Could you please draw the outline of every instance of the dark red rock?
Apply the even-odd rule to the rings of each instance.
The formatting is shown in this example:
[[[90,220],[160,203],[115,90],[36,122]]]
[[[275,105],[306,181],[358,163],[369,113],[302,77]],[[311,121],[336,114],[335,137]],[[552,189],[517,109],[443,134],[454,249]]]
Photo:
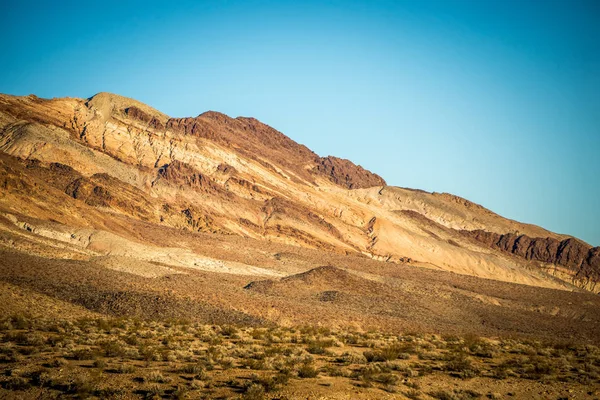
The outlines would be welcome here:
[[[222,190],[215,182],[198,171],[188,164],[176,160],[163,166],[158,171],[158,178],[163,179],[172,184],[178,184],[187,186],[205,191],[210,191],[214,192]]]
[[[375,186],[382,186],[386,184],[382,178],[347,160],[334,157],[320,157],[305,146],[297,143],[279,131],[253,118],[240,117],[232,118],[224,114],[212,111],[208,111],[195,118],[172,118],[168,120],[166,125],[167,129],[186,135],[201,137],[233,148],[277,173],[271,162],[295,173],[290,179],[297,180],[296,176],[310,182],[314,180],[314,174],[323,175],[336,184],[350,189],[365,188]],[[306,165],[314,165],[311,171],[307,170]]]
[[[164,129],[165,127],[159,120],[143,111],[135,106],[131,106],[124,110],[125,114],[130,118],[135,119],[147,123],[149,127],[156,129]]]
[[[385,186],[386,182],[379,176],[355,164],[348,160],[331,156],[319,158],[316,170],[321,174],[326,176],[334,183],[349,189],[353,189],[366,188],[376,186]]]
[[[592,247],[574,238],[568,238],[562,241],[554,238],[533,238],[523,235],[517,235],[512,233],[500,234],[481,230],[467,231],[460,232],[490,247],[527,259],[565,267],[570,270],[573,275],[574,283],[594,290],[596,282],[600,281],[600,247]]]

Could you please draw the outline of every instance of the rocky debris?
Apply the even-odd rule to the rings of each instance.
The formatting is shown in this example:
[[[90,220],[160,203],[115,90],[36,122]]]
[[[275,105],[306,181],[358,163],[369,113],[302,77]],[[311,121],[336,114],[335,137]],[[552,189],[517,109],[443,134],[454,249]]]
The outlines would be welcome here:
[[[299,204],[283,198],[274,196],[264,202],[261,211],[264,215],[263,224],[265,228],[276,234],[284,234],[289,235],[296,240],[309,244],[313,247],[322,248],[333,248],[333,246],[327,244],[307,232],[303,232],[291,226],[284,225],[283,222],[290,220],[305,224],[307,223],[329,235],[343,241],[343,235],[333,224],[321,216],[316,214],[308,208],[303,207]]]
[[[385,186],[386,182],[379,176],[355,164],[348,160],[330,156],[319,158],[316,170],[319,174],[326,176],[329,180],[348,189],[355,189],[366,188],[376,186]]]
[[[333,252],[341,252],[340,248],[337,247],[332,244],[326,242],[305,231],[283,223],[273,223],[263,229],[263,236],[269,239],[276,238],[286,243],[291,243],[302,246],[317,249],[327,250]]]
[[[210,129],[210,125],[206,123],[203,119],[188,117],[186,118],[172,118],[167,121],[166,129],[181,133],[185,135],[194,136],[210,139],[218,140],[218,136],[215,130]]]
[[[367,250],[370,252],[376,244],[378,240],[378,238],[375,232],[375,225],[377,221],[377,219],[374,215],[369,221],[367,224],[365,228],[365,232],[368,237],[368,241]]]
[[[267,192],[262,189],[257,185],[244,179],[239,178],[235,177],[232,177],[228,179],[227,183],[230,184],[235,184],[246,189],[257,193],[266,194]]]
[[[236,173],[237,172],[235,168],[232,166],[226,163],[220,163],[217,167],[217,172],[219,172],[225,174],[230,174],[232,175]]]
[[[239,225],[249,228],[254,231],[257,232],[263,231],[262,230],[262,228],[260,226],[245,218],[239,218],[238,221]]]
[[[333,302],[340,299],[341,295],[342,294],[338,291],[332,290],[327,290],[329,291],[324,291],[318,294],[317,298],[318,297],[319,301],[324,302]]]
[[[214,219],[209,215],[207,213],[197,209],[192,206],[190,206],[180,212],[184,217],[190,230],[200,232],[222,233],[225,232],[217,228]]]
[[[489,246],[528,260],[536,261],[565,267],[571,271],[573,283],[578,286],[594,291],[597,283],[600,279],[600,247],[592,247],[574,238],[562,240],[551,238],[532,238],[525,235],[520,235],[512,233],[500,234],[481,230],[469,231],[462,230],[461,233]]]
[[[95,185],[84,178],[79,178],[70,183],[65,190],[65,193],[74,198],[83,201],[90,206],[109,207],[113,199],[113,197],[109,190],[99,185]]]
[[[51,180],[53,186],[61,190],[74,199],[81,201],[90,206],[97,207],[109,208],[131,216],[137,217],[143,220],[147,220],[152,219],[154,207],[152,203],[140,189],[136,188],[106,174],[96,174],[88,178],[80,175],[77,171],[70,169],[70,167],[55,163],[49,167],[55,173],[47,176]],[[64,184],[65,178],[73,175],[78,176],[67,184]],[[62,174],[57,177],[56,174]]]

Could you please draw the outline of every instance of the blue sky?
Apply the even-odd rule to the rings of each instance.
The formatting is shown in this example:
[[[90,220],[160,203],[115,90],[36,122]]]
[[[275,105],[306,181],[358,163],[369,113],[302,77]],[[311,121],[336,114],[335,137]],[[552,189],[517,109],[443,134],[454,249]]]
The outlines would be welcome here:
[[[174,116],[194,116],[211,109],[235,116],[254,116],[322,155],[331,154],[352,160],[383,176],[389,184],[460,195],[508,217],[580,237],[593,245],[600,245],[600,4],[596,0],[351,1],[258,1],[80,2],[0,1],[0,92],[21,95],[33,93],[41,97],[87,97],[104,90],[135,98]]]

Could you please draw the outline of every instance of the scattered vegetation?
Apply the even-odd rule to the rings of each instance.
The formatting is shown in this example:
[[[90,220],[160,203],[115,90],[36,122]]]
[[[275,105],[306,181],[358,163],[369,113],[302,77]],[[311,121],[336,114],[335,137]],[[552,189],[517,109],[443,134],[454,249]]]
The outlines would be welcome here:
[[[3,391],[28,393],[24,397],[120,398],[130,394],[146,398],[187,398],[212,397],[253,399],[284,398],[277,393],[308,385],[327,389],[334,381],[350,390],[373,391],[372,398],[383,397],[385,392],[398,394],[410,399],[457,399],[498,398],[499,394],[490,392],[486,395],[467,389],[433,390],[418,383],[425,375],[465,382],[477,377],[493,380],[513,379],[566,382],[598,387],[600,380],[600,350],[597,346],[568,343],[545,343],[527,340],[480,338],[472,335],[463,337],[416,334],[393,335],[376,332],[358,332],[315,327],[288,328],[273,327],[210,326],[184,321],[159,322],[115,319],[83,319],[75,322],[34,320],[23,316],[0,319],[0,398]]]

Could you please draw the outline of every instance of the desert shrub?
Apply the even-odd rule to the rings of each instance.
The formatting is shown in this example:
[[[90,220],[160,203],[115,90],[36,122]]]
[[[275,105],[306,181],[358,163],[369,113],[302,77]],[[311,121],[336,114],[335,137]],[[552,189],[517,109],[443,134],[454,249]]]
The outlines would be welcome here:
[[[427,393],[435,399],[442,400],[471,400],[476,399],[481,397],[481,394],[471,390],[455,390],[451,392],[442,390],[431,392]]]
[[[27,345],[28,343],[28,334],[25,332],[10,332],[4,335],[4,341],[9,342],[11,342],[22,345]]]
[[[400,358],[405,359],[409,359],[409,352],[415,352],[415,348],[410,345],[404,344],[393,344],[376,350],[366,351],[363,354],[367,361],[368,362],[373,362],[392,361]]]
[[[263,400],[266,398],[265,391],[264,387],[262,385],[254,383],[254,384],[250,385],[245,391],[243,395],[243,399],[248,400]]]
[[[253,370],[267,370],[272,369],[272,366],[268,360],[262,358],[260,359],[253,359],[243,360],[241,364],[242,364],[243,367],[252,369]]]
[[[192,374],[196,375],[205,373],[204,372],[204,366],[201,364],[197,363],[193,363],[191,364],[187,364],[182,367],[179,371],[184,374]]]
[[[420,389],[420,386],[418,382],[412,381],[407,381],[403,383],[405,384],[404,385],[410,388],[415,389]]]
[[[387,384],[383,386],[383,390],[389,393],[397,393],[397,387],[393,384]]]
[[[298,369],[297,374],[298,372],[298,377],[303,378],[313,378],[317,377],[319,373],[318,369],[315,368],[315,366],[309,363],[303,363]]]
[[[22,354],[23,355],[30,355],[35,354],[40,352],[40,349],[34,346],[23,346],[17,348],[18,353]]]
[[[146,380],[150,382],[161,383],[166,383],[170,382],[170,378],[164,376],[161,372],[157,370],[153,370],[147,375]]]
[[[161,399],[162,397],[163,391],[159,384],[155,383],[156,384],[149,385],[146,390],[145,393],[145,398],[150,399]]]
[[[225,370],[233,368],[235,362],[234,358],[230,357],[223,357],[223,358],[219,360],[219,365]]]
[[[487,341],[475,335],[471,334],[464,337],[464,347],[473,355],[484,358],[493,358],[494,354],[494,349],[492,345]]]
[[[96,359],[95,361],[94,359],[93,366],[96,368],[103,369],[105,368],[107,364],[105,360],[103,359]]]
[[[88,348],[81,348],[83,349],[78,349],[72,352],[71,357],[72,358],[76,360],[91,360],[97,357],[99,353],[95,350]]]
[[[347,372],[342,368],[340,367],[327,365],[324,369],[324,371],[328,376],[335,377],[342,377],[347,376]]]
[[[381,373],[383,374],[374,375],[373,380],[379,383],[381,383],[385,385],[395,385],[397,384],[399,380],[398,376],[395,375],[390,373]]]
[[[222,336],[235,338],[239,337],[238,333],[238,329],[234,326],[230,325],[226,325],[221,327],[220,333]]]
[[[454,393],[442,390],[437,390],[439,391],[429,392],[428,394],[435,399],[442,400],[459,400],[452,394]]]
[[[76,378],[72,385],[70,392],[75,393],[80,398],[86,398],[90,396],[96,390],[97,384],[97,378],[92,377],[85,375],[81,375]]]
[[[416,376],[425,376],[429,374],[433,373],[433,368],[431,365],[423,364],[412,364],[413,369],[414,367],[413,374],[416,373]]]
[[[277,390],[282,386],[287,384],[289,382],[290,376],[288,373],[280,373],[275,375],[253,379],[252,383],[261,385],[264,388],[265,392],[271,392]]]
[[[471,378],[475,376],[479,373],[478,369],[474,366],[471,360],[463,353],[456,354],[451,354],[448,358],[448,360],[444,366],[444,369],[464,379]]]
[[[552,374],[555,370],[555,369],[548,359],[543,358],[535,356],[537,357],[519,357],[506,360],[496,367],[495,377],[500,378],[504,378],[511,375],[519,375],[523,378],[537,380],[546,375]]]
[[[140,344],[140,339],[135,335],[130,335],[128,336],[127,336],[123,339],[125,343],[131,346],[136,346]]]
[[[49,372],[50,371],[44,368],[43,368],[36,370],[29,373],[28,376],[30,379],[31,384],[35,386],[42,387],[46,386],[51,380]]]
[[[119,341],[113,340],[106,340],[108,341],[103,341],[99,343],[99,345],[103,352],[106,357],[118,357],[124,355],[125,349],[123,345]]]
[[[26,390],[30,388],[31,386],[29,380],[23,377],[17,376],[11,376],[6,380],[2,383],[2,387],[9,390]]]
[[[97,389],[95,393],[99,398],[104,399],[117,399],[124,398],[127,391],[123,388],[117,387],[108,387],[99,390]]]
[[[459,336],[451,334],[445,334],[447,335],[442,335],[442,339],[448,343],[458,343],[462,340],[461,339]]]
[[[110,333],[111,330],[115,329],[119,329],[123,330],[127,328],[125,319],[117,318],[110,319],[96,319],[95,322],[97,329]]]
[[[212,336],[208,342],[211,346],[217,346],[223,344],[223,338],[218,336],[214,336],[213,338]]]
[[[319,342],[312,342],[312,343],[308,345],[306,349],[308,353],[316,355],[322,355],[327,353],[327,351],[325,347]]]
[[[161,353],[161,355],[162,359],[169,362],[173,362],[177,361],[177,356],[175,352],[174,351],[166,350]]]
[[[122,363],[118,365],[118,366],[115,370],[116,373],[123,374],[130,374],[134,373],[136,369],[134,365],[125,363]]]
[[[10,322],[13,328],[13,329],[24,330],[30,329],[33,327],[33,323],[34,319],[29,316],[25,315],[15,315],[10,318]]]
[[[161,361],[162,357],[159,351],[156,347],[150,346],[143,344],[138,349],[140,355],[143,360],[148,361]]]
[[[539,357],[530,357],[529,362],[522,377],[529,379],[538,380],[544,376],[552,374],[555,370],[555,369],[551,362],[545,358]]]
[[[404,391],[404,395],[409,399],[414,400],[421,400],[421,392],[417,390],[413,389],[412,389],[405,392]]]
[[[203,381],[195,379],[192,379],[190,383],[189,384],[190,388],[194,390],[198,390],[203,388],[205,387],[205,383]]]
[[[382,365],[369,365],[367,366],[355,371],[351,374],[351,378],[361,381],[361,385],[364,387],[371,387],[373,382],[375,381],[375,377],[379,374],[386,373],[390,371],[390,370]]]
[[[253,339],[256,340],[263,340],[265,337],[267,332],[266,331],[264,328],[254,328],[251,332],[250,334]]]
[[[367,361],[364,355],[357,355],[347,352],[346,352],[341,355],[335,358],[335,362],[338,363],[346,365],[353,364],[362,364],[366,362]]]
[[[178,385],[175,390],[171,395],[171,398],[178,400],[181,400],[187,398],[189,390],[184,386],[180,385]]]
[[[359,335],[357,334],[352,333],[348,333],[343,336],[342,337],[343,342],[349,345],[355,345],[359,344],[360,339],[361,339]]]
[[[68,361],[63,358],[59,357],[58,357],[48,364],[47,365],[47,366],[55,368],[59,368],[67,366],[69,363]]]

